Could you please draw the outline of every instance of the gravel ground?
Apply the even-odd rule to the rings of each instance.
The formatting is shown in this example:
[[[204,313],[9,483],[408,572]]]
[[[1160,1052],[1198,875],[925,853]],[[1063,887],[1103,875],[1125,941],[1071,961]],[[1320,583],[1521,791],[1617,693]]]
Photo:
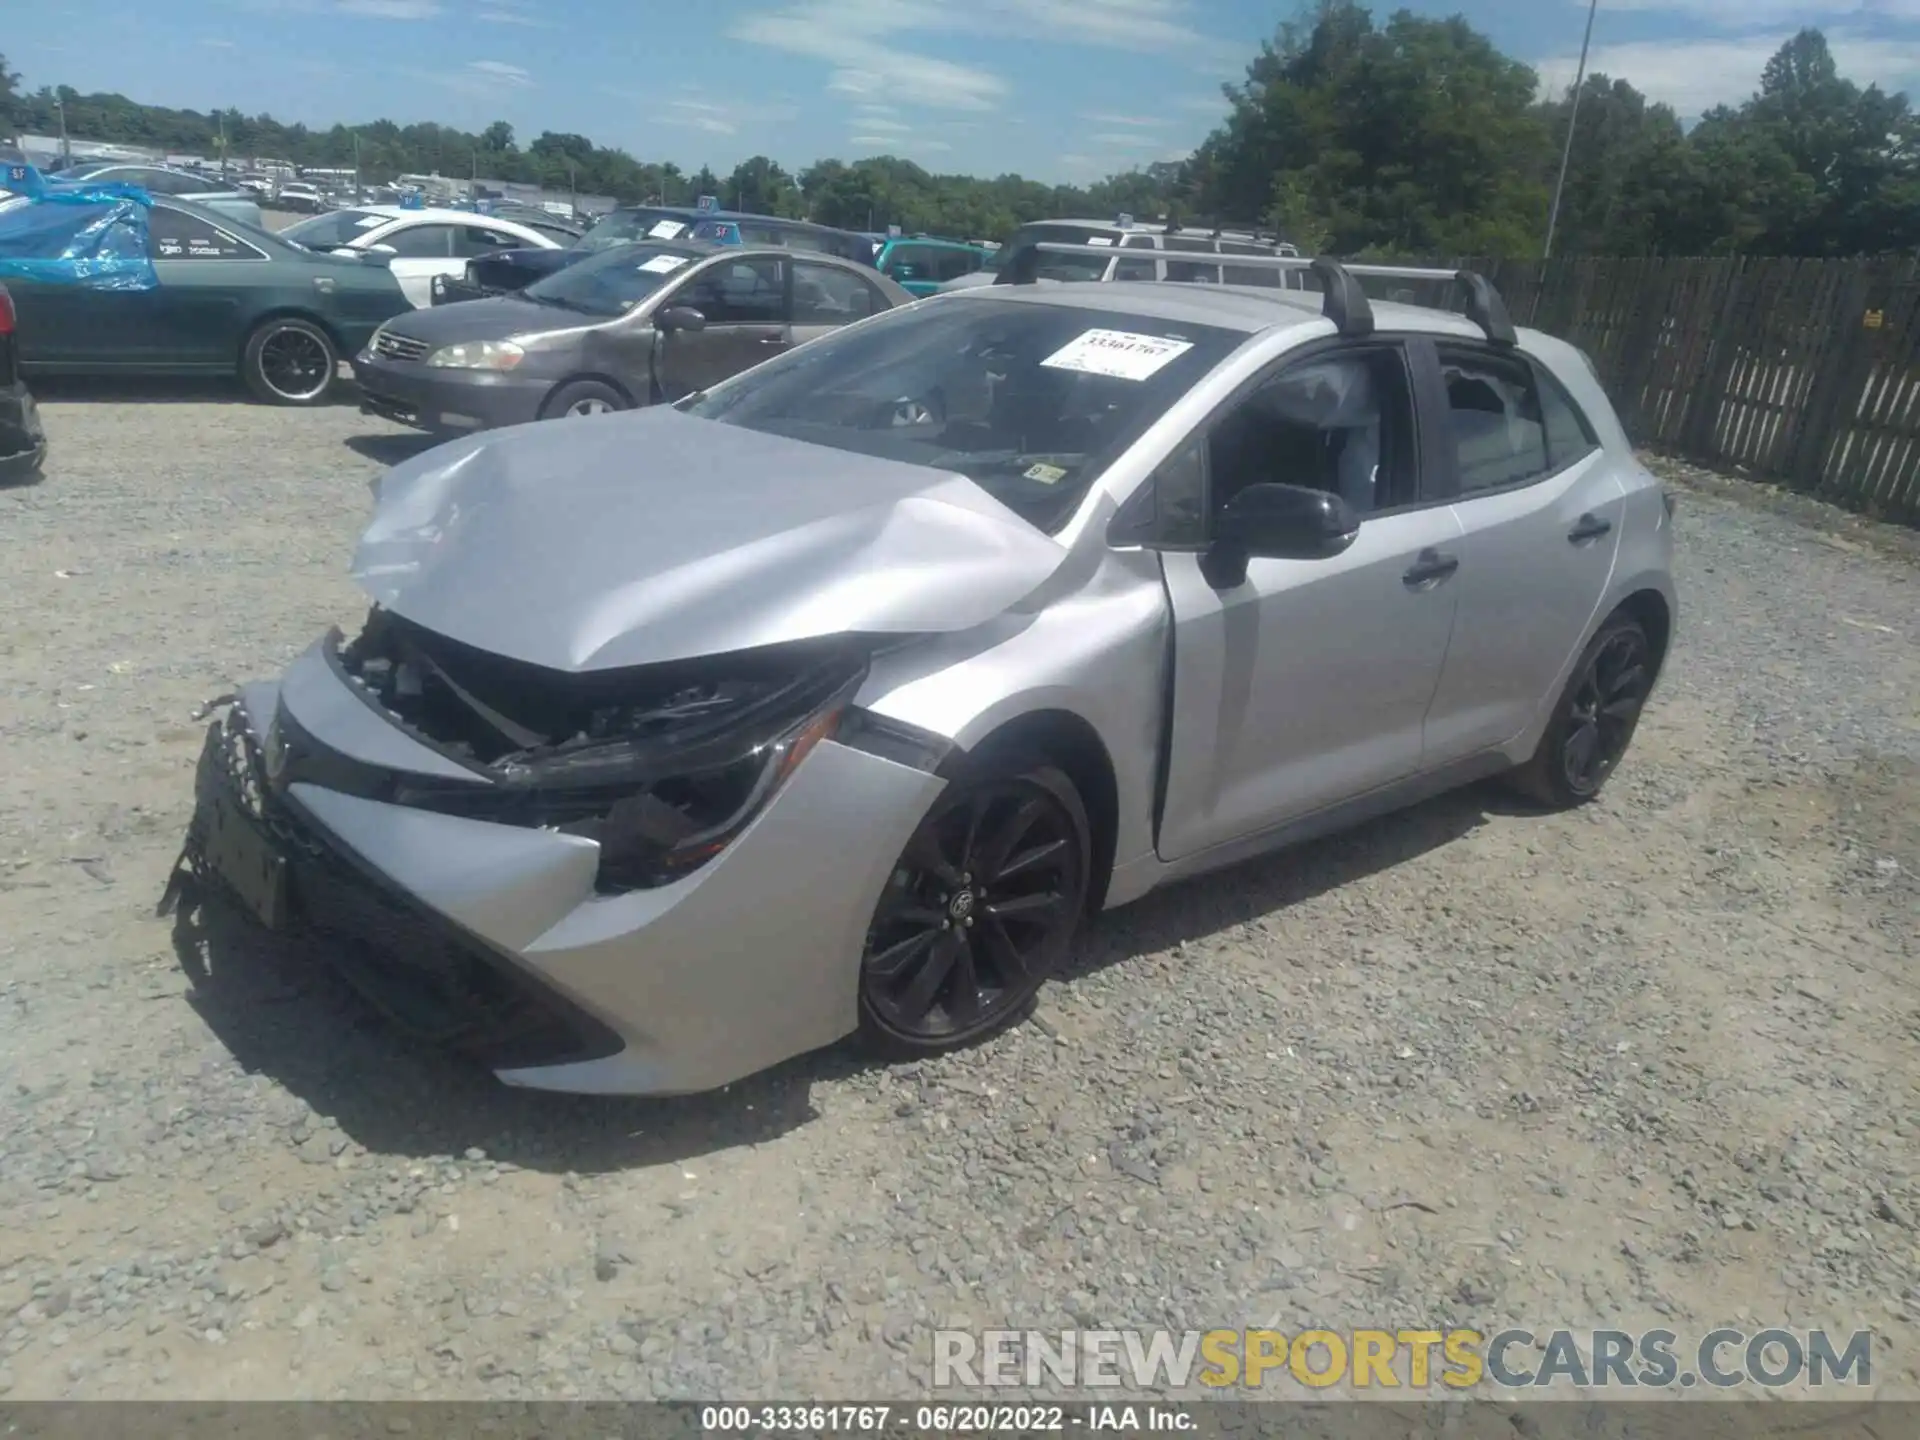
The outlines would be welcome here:
[[[1920,1299],[1914,912],[1920,897],[1920,588],[1912,562],[1713,486],[1682,499],[1684,635],[1664,691],[1602,803],[1544,819],[1472,790],[1318,846],[1165,892],[1099,923],[1031,1026],[944,1062],[888,1070],[833,1051],[707,1097],[657,1103],[520,1094],[395,1038],[306,956],[234,926],[178,931],[151,913],[188,813],[199,704],[241,678],[273,674],[324,626],[362,613],[342,565],[367,509],[366,481],[416,443],[345,406],[281,413],[202,389],[143,396],[104,390],[46,394],[53,453],[42,485],[0,493],[0,584],[11,618],[0,633],[0,1114],[0,1391],[16,1397],[821,1397],[923,1393],[934,1325],[1662,1325],[1696,1335],[1718,1323],[1875,1328],[1881,1388],[1912,1389]]]

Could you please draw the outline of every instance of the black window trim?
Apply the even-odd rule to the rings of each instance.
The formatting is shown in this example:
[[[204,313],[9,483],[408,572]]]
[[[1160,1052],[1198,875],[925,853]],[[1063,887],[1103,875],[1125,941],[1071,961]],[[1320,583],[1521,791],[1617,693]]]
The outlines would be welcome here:
[[[1293,366],[1334,354],[1391,351],[1399,355],[1406,381],[1416,496],[1411,501],[1370,511],[1360,519],[1363,524],[1452,503],[1452,493],[1428,495],[1427,437],[1432,423],[1427,413],[1433,397],[1422,395],[1423,366],[1415,350],[1421,335],[1395,332],[1376,332],[1359,340],[1334,335],[1311,341],[1285,353],[1247,379],[1174,443],[1118,510],[1109,525],[1108,545],[1129,548],[1148,548],[1170,553],[1204,553],[1213,543],[1210,532],[1212,517],[1210,460],[1203,448],[1203,506],[1209,534],[1201,542],[1164,542],[1154,531],[1159,519],[1157,501],[1148,500],[1157,493],[1161,471],[1254,392]],[[1443,455],[1449,472],[1455,463],[1450,448]],[[1437,364],[1430,370],[1430,383],[1438,383]],[[1138,509],[1147,509],[1149,518],[1140,517]]]
[[[725,325],[749,325],[759,328],[776,327],[790,331],[793,324],[794,252],[785,251],[783,247],[754,247],[754,253],[746,255],[722,253],[705,257],[695,262],[678,281],[647,307],[649,315],[666,306],[685,303],[672,297],[723,264],[754,260],[767,260],[781,265],[782,312],[776,319],[769,321],[728,320],[714,323]]]
[[[798,318],[795,288],[802,265],[842,276],[867,292],[869,307],[866,314],[839,322],[831,328],[841,328],[894,308],[888,296],[850,263],[831,263],[844,258],[824,252],[795,251],[787,262],[785,283],[787,326],[806,325],[810,328],[823,322],[811,321],[803,322]]]
[[[1431,367],[1433,418],[1430,424],[1434,434],[1449,436],[1448,444],[1436,446],[1436,470],[1443,471],[1451,493],[1451,503],[1466,503],[1527,490],[1559,476],[1603,448],[1587,416],[1547,367],[1525,351],[1463,336],[1428,337],[1425,347]],[[1452,408],[1445,391],[1442,351],[1460,352],[1501,365],[1519,365],[1532,375],[1537,390],[1550,382],[1566,400],[1592,444],[1590,449],[1563,463],[1556,463],[1547,442],[1544,409],[1541,422],[1542,446],[1548,457],[1546,470],[1497,486],[1465,491],[1460,482],[1456,444],[1452,437]]]
[[[206,225],[219,233],[228,237],[248,253],[232,256],[211,257],[228,263],[237,262],[267,261],[273,257],[236,232],[183,210],[170,206],[158,204],[152,208],[166,211],[171,214]],[[170,261],[193,259],[189,256],[163,257],[155,253],[151,257],[156,263],[163,258]],[[154,245],[157,251],[157,240]]]
[[[368,242],[373,245],[392,244],[393,238],[414,231],[437,228],[447,233],[446,253],[442,255],[405,255],[397,253],[393,257],[399,259],[454,260],[472,257],[462,257],[456,254],[454,239],[456,231],[461,227],[454,223],[441,220],[420,220],[405,224],[405,217],[397,217],[400,222],[396,228],[382,231],[379,238]]]

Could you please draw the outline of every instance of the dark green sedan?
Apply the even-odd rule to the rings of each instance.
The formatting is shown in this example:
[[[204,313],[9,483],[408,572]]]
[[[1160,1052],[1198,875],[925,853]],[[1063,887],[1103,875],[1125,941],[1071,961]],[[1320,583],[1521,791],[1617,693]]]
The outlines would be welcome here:
[[[376,258],[359,259],[316,253],[188,202],[154,196],[147,220],[147,244],[160,284],[143,290],[109,289],[8,278],[17,313],[21,366],[27,375],[238,374],[259,399],[282,405],[315,405],[325,400],[336,382],[340,360],[359,352],[382,322],[412,308],[391,272]]]

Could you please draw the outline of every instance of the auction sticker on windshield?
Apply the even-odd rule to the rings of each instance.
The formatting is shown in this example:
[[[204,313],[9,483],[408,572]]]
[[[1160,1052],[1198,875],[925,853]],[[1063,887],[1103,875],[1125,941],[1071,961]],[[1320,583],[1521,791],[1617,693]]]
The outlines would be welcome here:
[[[682,223],[669,220],[664,220],[654,224],[648,232],[649,238],[664,238],[669,239],[677,237],[685,227]]]
[[[640,264],[637,268],[643,272],[664,274],[669,273],[685,265],[687,261],[685,257],[670,255],[657,255]]]
[[[1041,362],[1041,366],[1143,382],[1193,347],[1190,342],[1143,334],[1094,328],[1084,333]]]

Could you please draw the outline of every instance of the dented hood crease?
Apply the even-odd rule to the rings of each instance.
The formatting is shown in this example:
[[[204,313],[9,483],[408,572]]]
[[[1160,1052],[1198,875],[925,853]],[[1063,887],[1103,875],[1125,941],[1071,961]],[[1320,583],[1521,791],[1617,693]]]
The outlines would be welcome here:
[[[375,511],[354,558],[353,576],[376,603],[432,631],[509,658],[558,670],[583,671],[652,664],[834,635],[953,632],[986,623],[1047,581],[1068,552],[962,476],[703,421],[664,407],[612,416],[542,422],[454,441],[394,467],[379,483]]]

